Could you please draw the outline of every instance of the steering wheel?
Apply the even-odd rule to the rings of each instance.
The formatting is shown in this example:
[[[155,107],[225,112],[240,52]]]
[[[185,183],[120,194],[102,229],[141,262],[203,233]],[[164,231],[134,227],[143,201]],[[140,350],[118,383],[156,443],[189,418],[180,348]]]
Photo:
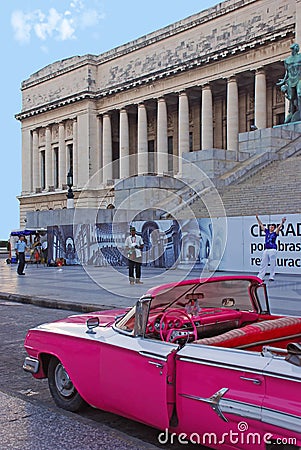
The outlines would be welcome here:
[[[171,309],[163,313],[160,322],[159,328],[160,332],[160,336],[163,341],[169,342],[173,342],[180,338],[189,337],[191,333],[191,331],[184,329],[181,335],[177,334],[174,337],[173,334],[174,332],[180,330],[183,324],[183,320],[180,318],[173,319],[171,328],[168,326],[171,319],[168,319],[168,315],[175,314],[183,316],[188,319],[188,320],[191,325],[193,330],[194,340],[197,340],[198,338],[196,326],[192,318],[185,311],[176,309]],[[178,320],[180,323],[178,324],[174,323]]]

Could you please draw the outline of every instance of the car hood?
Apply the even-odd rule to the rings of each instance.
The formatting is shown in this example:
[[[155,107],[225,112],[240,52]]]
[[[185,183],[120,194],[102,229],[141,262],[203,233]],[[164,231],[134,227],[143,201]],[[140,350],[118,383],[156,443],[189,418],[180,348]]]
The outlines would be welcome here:
[[[54,322],[52,323],[57,324],[85,324],[89,318],[98,317],[99,321],[99,326],[104,327],[108,327],[112,325],[115,321],[117,316],[123,315],[128,312],[130,308],[125,308],[121,309],[115,309],[103,311],[98,311],[85,314],[72,315]]]

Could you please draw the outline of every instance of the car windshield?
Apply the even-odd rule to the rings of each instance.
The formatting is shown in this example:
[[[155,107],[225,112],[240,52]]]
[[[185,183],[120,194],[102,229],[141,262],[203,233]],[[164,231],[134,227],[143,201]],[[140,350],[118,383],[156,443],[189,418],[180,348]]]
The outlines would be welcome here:
[[[163,314],[169,310],[174,312],[179,308],[179,312],[186,313],[186,317],[198,316],[200,314],[209,316],[227,310],[242,311],[246,311],[258,313],[262,310],[257,295],[257,288],[262,286],[254,279],[238,278],[224,279],[196,280],[184,281],[183,283],[167,285],[150,290],[147,296],[143,297],[143,302],[149,304],[148,317],[148,329],[152,328],[152,322],[154,322],[153,327],[158,329],[159,323]],[[134,335],[136,307],[133,307],[122,319],[115,324],[118,329],[131,335]],[[265,298],[264,291],[262,296]]]
[[[252,302],[250,289],[252,284],[250,280],[246,279],[230,279],[225,280],[219,280],[203,282],[193,282],[190,284],[181,284],[170,287],[158,292],[154,297],[151,304],[151,309],[160,309],[165,310],[170,307],[175,308],[182,308],[197,303],[199,308],[228,308],[238,310],[253,311],[257,311],[256,305]]]

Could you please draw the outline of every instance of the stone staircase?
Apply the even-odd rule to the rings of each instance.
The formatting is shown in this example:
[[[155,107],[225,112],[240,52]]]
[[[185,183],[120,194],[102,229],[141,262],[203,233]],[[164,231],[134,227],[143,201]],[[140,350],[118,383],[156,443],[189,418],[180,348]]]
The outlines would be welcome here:
[[[187,179],[183,185],[183,187],[176,192],[168,195],[162,200],[156,204],[156,209],[158,213],[160,219],[165,219],[170,217],[176,213],[181,210],[185,210],[186,218],[190,205],[200,198],[200,194],[201,192],[203,197],[209,191],[211,187],[211,183],[209,179],[200,180]]]
[[[269,147],[249,156],[249,158],[239,162],[230,170],[221,175],[215,182],[216,186],[221,188],[230,184],[240,182],[249,178],[266,167],[274,161],[285,159],[301,151],[301,133],[297,133],[291,132],[291,139],[284,145],[278,147]],[[283,144],[286,141],[282,141]]]
[[[301,202],[300,190],[301,182],[301,155],[301,141],[300,124],[292,129],[280,129],[276,131],[272,129],[258,130],[257,134],[244,133],[244,141],[240,147],[243,151],[239,152],[238,162],[218,176],[212,177],[213,183],[221,197],[227,216],[235,216],[273,213],[295,213],[301,210],[300,206]],[[213,216],[214,204],[217,200],[212,187],[208,193],[208,188],[196,190],[188,200],[188,204],[180,203],[171,213],[179,218],[184,218],[188,209],[195,217],[204,217]],[[210,213],[205,206],[206,202],[210,207]],[[256,151],[251,150],[258,145]],[[222,209],[219,204],[218,210]],[[292,195],[293,191],[297,195]]]
[[[297,156],[292,156],[286,159],[273,161],[259,170],[252,176],[238,180],[235,184],[226,186],[218,189],[223,204],[228,217],[235,216],[262,214],[290,214],[301,212],[301,155]],[[201,200],[198,200],[190,206],[196,217],[208,217],[208,212]]]

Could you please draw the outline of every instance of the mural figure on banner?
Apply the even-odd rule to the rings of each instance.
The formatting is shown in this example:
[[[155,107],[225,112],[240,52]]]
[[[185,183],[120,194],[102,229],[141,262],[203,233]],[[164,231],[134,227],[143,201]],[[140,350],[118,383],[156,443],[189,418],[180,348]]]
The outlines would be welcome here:
[[[212,249],[212,228],[211,219],[200,219],[196,221],[191,219],[181,222],[182,241],[181,256],[179,266],[183,268],[188,265],[193,265],[194,268],[203,269],[207,263]]]
[[[72,225],[62,225],[60,226],[51,226],[47,228],[48,232],[48,259],[47,264],[50,266],[62,265],[66,264],[71,265],[75,265],[79,264],[79,261],[75,247],[73,236],[73,229]]]
[[[132,225],[136,227],[136,231],[140,233],[144,243],[143,260],[143,266],[163,268],[170,268],[177,264],[181,250],[181,245],[182,237],[180,225],[176,220],[150,220],[148,221],[135,221]]]
[[[111,223],[102,223],[96,225],[96,232],[98,247],[98,251],[94,259],[97,265],[104,266],[127,266],[127,260],[125,255],[123,255],[122,249],[124,242],[128,226],[126,223],[113,224]]]
[[[146,266],[161,267],[165,267],[165,247],[167,240],[165,233],[159,229],[159,224],[155,221],[146,221],[142,227],[141,233],[144,244],[144,251],[145,258],[144,262]]]
[[[66,264],[68,265],[73,265],[76,258],[75,253],[75,248],[73,239],[70,235],[66,240],[65,245],[65,256]]]

